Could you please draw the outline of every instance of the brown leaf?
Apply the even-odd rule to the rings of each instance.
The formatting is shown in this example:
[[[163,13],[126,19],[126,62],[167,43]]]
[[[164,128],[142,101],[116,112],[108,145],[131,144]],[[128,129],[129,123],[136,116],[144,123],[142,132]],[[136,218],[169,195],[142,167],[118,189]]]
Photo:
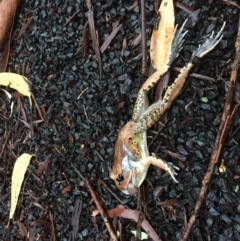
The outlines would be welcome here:
[[[172,206],[177,204],[178,202],[178,200],[176,199],[170,199],[172,200],[168,200],[164,202],[161,206],[166,207]]]
[[[159,81],[157,85],[155,97],[155,101],[161,100],[163,95],[163,91],[165,91],[167,89],[170,77],[169,70]]]
[[[127,209],[123,206],[122,205],[118,205],[117,207],[108,211],[108,214],[107,212],[108,217],[112,218],[116,216],[128,219],[132,219],[137,223],[139,216],[141,213],[137,210]],[[141,225],[141,226],[150,237],[152,239],[155,241],[162,241],[157,234],[153,228],[143,215],[143,219]]]
[[[167,1],[162,1],[162,3],[158,12],[161,17],[161,21],[157,24],[157,28],[153,30],[152,36],[151,39],[150,54],[152,65],[156,70],[158,70],[162,68],[167,63],[167,59],[169,55],[169,50],[170,52],[174,31],[174,25],[175,19],[173,1],[171,0],[165,0]]]
[[[118,110],[124,107],[125,103],[125,101],[121,101],[123,102],[119,102],[116,107],[117,110],[118,108]]]
[[[74,142],[74,138],[72,133],[70,132],[68,132],[68,137],[69,143],[73,144]]]
[[[22,238],[25,238],[23,239],[27,238],[28,233],[27,230],[26,226],[21,222],[19,221],[17,221],[17,224],[19,229],[18,230]]]
[[[61,193],[64,194],[71,191],[71,186],[69,185],[67,186],[61,190]]]
[[[153,195],[158,197],[159,198],[161,194],[162,194],[164,189],[163,190],[163,186],[159,186],[155,187],[155,189],[153,191]]]
[[[48,123],[47,112],[46,114],[45,106],[39,106],[40,111],[42,115],[43,119],[45,122],[46,123]]]
[[[37,175],[41,175],[45,170],[48,166],[49,160],[51,157],[51,155],[48,155],[46,159],[42,162],[37,165],[39,166],[37,171],[36,172]]]
[[[0,35],[0,51],[3,49],[5,42],[9,36],[12,26],[13,25],[16,11],[20,3],[20,0],[2,0],[0,4],[0,30],[1,28]]]

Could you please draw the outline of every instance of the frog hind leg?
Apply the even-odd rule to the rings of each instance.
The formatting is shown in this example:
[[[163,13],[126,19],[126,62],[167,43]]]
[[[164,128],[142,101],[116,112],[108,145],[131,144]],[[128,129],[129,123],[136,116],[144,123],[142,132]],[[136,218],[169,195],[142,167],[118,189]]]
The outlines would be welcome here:
[[[184,27],[187,21],[187,19],[183,24],[181,28],[177,31],[177,26],[175,27],[173,40],[171,46],[170,51],[168,55],[168,59],[166,65],[162,67],[155,72],[145,81],[143,85],[139,91],[136,102],[134,108],[132,118],[132,120],[136,122],[143,113],[148,107],[148,103],[147,92],[155,86],[155,85],[162,76],[167,73],[168,70],[170,66],[175,59],[178,55],[182,48],[183,43],[184,41],[184,37],[188,31],[183,32]]]
[[[184,40],[184,37],[188,31],[183,32],[185,24],[186,24],[187,20],[183,23],[183,24],[181,28],[178,30],[176,25],[174,32],[174,35],[170,50],[169,49],[168,58],[166,64],[159,69],[155,70],[157,71],[151,75],[144,83],[139,91],[140,92],[147,92],[155,86],[155,85],[162,76],[165,75],[172,63],[178,56],[182,48]]]
[[[225,21],[223,26],[216,36],[214,36],[214,31],[210,36],[203,44],[199,46],[197,50],[193,52],[191,59],[186,66],[182,68],[178,76],[172,84],[172,85],[168,87],[162,100],[160,100],[152,105],[140,116],[136,122],[135,128],[140,132],[146,130],[158,122],[167,109],[169,109],[172,103],[180,93],[184,85],[189,72],[194,65],[194,58],[201,58],[211,51],[221,40],[223,36],[222,32],[225,26]]]

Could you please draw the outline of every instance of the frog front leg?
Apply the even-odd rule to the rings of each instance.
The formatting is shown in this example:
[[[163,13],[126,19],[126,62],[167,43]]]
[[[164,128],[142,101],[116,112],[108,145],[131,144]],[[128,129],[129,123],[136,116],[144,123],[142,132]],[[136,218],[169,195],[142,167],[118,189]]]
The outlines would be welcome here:
[[[133,179],[135,184],[138,189],[144,180],[147,173],[148,169],[150,165],[151,164],[164,170],[169,173],[173,180],[177,183],[179,183],[178,182],[175,177],[175,175],[177,175],[176,171],[173,169],[179,170],[179,168],[173,164],[169,162],[167,162],[160,158],[158,158],[154,155],[152,153],[152,156],[149,156],[143,159],[139,162],[130,162],[130,164],[135,170],[132,174],[134,179]]]

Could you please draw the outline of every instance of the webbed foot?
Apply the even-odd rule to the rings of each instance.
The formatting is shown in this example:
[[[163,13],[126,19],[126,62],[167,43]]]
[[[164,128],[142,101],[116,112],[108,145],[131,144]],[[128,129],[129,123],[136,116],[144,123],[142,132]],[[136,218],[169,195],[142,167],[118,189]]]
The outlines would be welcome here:
[[[224,28],[226,24],[226,22],[224,22],[222,27],[216,36],[214,38],[214,30],[212,33],[202,45],[199,45],[198,49],[192,54],[192,60],[195,57],[201,58],[207,54],[213,49],[214,49],[216,45],[220,42],[223,36],[222,33]]]
[[[178,57],[179,53],[182,49],[185,35],[186,35],[188,31],[187,29],[184,33],[183,30],[185,25],[187,21],[187,19],[186,19],[183,24],[179,30],[177,29],[178,25],[177,24],[174,31],[174,35],[173,40],[171,46],[171,53],[168,60],[167,65],[170,66],[174,60]]]

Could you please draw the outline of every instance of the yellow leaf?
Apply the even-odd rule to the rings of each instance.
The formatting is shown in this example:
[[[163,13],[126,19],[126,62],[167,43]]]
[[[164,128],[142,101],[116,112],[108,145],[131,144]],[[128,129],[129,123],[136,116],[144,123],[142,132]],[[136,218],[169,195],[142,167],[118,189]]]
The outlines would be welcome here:
[[[13,173],[12,176],[11,195],[11,205],[9,218],[8,225],[13,216],[17,205],[19,194],[21,189],[22,181],[23,183],[25,173],[30,163],[30,158],[35,155],[31,155],[26,153],[24,153],[17,159],[14,165]]]
[[[154,69],[158,70],[162,68],[167,62],[167,57],[168,59],[169,52],[171,49],[171,45],[174,33],[174,28],[175,16],[174,11],[173,0],[163,0],[159,9],[158,13],[160,17],[160,21],[157,25],[157,26],[153,31],[151,39],[150,54],[152,64],[154,68]]]
[[[29,84],[29,82],[27,78],[21,75],[15,74],[16,73],[12,73],[2,72],[4,73],[0,73],[0,85],[8,86],[16,90],[23,95],[28,97],[29,99],[30,106],[32,106],[31,95]]]
[[[148,235],[144,232],[141,232],[141,240],[148,239]],[[130,232],[134,234],[134,236],[136,236],[137,232],[136,231],[132,231]]]

